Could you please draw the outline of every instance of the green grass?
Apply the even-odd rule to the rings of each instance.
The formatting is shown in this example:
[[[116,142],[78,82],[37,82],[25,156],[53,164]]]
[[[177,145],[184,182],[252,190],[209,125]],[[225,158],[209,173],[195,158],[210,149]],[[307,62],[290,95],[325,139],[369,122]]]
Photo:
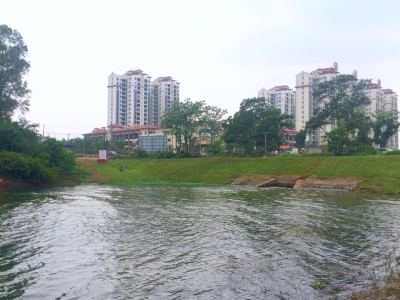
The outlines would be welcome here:
[[[300,156],[298,157],[239,158],[218,157],[212,158],[170,159],[139,159],[125,160],[119,159],[111,160],[104,164],[98,164],[94,161],[90,162],[94,170],[104,177],[100,182],[112,184],[168,184],[219,185],[228,183],[241,174],[298,175],[313,175],[319,177],[356,177],[365,179],[358,189],[382,193],[400,194],[400,156],[354,156],[340,157],[318,156]]]

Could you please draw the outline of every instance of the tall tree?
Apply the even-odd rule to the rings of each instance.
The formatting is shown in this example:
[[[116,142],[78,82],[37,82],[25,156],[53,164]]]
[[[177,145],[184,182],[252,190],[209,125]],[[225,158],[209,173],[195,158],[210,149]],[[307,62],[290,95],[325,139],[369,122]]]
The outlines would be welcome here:
[[[316,129],[328,124],[338,124],[340,120],[346,122],[347,126],[353,125],[349,130],[355,130],[357,125],[351,122],[355,114],[359,113],[361,109],[371,102],[364,92],[365,88],[372,82],[369,80],[356,80],[353,75],[338,75],[337,77],[325,82],[319,83],[313,94],[314,98],[314,103],[318,105],[318,107],[314,112],[313,116],[307,124],[307,129]]]
[[[205,133],[209,135],[210,137],[210,143],[213,144],[216,138],[216,137],[220,135],[222,131],[222,120],[223,116],[227,114],[227,110],[222,109],[216,106],[213,106],[207,105],[203,107],[203,115],[201,119],[201,124],[200,133]]]
[[[30,68],[30,64],[25,59],[27,52],[27,47],[18,31],[12,29],[5,25],[0,25],[0,118],[11,117],[18,108],[21,113],[27,112],[29,105],[28,97],[30,93],[24,76]]]
[[[285,114],[281,114],[280,110],[275,108],[267,107],[264,98],[251,98],[243,100],[240,106],[240,110],[232,117],[228,118],[224,123],[225,132],[224,135],[224,139],[229,149],[239,149],[244,154],[249,154],[253,153],[255,149],[272,150],[279,149],[279,145],[283,143],[281,133],[282,129],[292,127],[292,121],[291,116]]]
[[[202,119],[203,109],[205,105],[204,101],[193,102],[187,99],[183,102],[179,102],[173,103],[169,109],[164,115],[162,121],[162,126],[171,130],[172,134],[176,137],[177,150],[179,151],[190,152],[192,149],[193,136],[201,124]]]
[[[329,124],[334,127],[340,124],[340,128],[334,129],[326,135],[329,150],[337,155],[341,155],[344,153],[341,144],[346,145],[346,152],[354,151],[361,145],[370,145],[371,141],[369,137],[369,133],[371,128],[371,119],[365,115],[364,110],[370,101],[365,92],[366,87],[371,84],[371,80],[358,80],[352,75],[340,75],[328,81],[324,82],[318,84],[313,94],[316,107],[311,118],[306,125],[306,130],[309,134],[313,130]],[[349,136],[344,138],[344,131]]]

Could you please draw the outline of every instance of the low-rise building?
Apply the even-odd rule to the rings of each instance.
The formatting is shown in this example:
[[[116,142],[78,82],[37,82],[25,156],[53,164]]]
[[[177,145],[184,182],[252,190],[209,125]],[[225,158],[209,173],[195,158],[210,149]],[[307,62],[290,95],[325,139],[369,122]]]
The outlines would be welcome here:
[[[105,141],[118,142],[123,142],[126,147],[131,147],[139,145],[139,141],[140,137],[147,136],[166,136],[167,140],[167,147],[172,149],[175,148],[174,141],[173,137],[169,134],[167,130],[161,128],[161,127],[153,125],[143,125],[131,126],[117,125],[113,125],[108,127],[95,128],[92,132],[83,134],[84,138],[88,139],[92,139]]]

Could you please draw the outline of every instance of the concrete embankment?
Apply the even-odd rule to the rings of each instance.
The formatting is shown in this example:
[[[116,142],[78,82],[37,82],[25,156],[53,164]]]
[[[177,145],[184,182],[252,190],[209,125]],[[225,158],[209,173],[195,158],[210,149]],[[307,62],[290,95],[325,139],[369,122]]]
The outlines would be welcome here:
[[[235,179],[231,184],[238,185],[247,185],[259,187],[285,187],[298,189],[315,188],[328,189],[351,190],[355,189],[363,180],[358,178],[349,177],[337,178],[320,178],[313,176],[288,175],[276,176],[271,175],[251,174],[243,174]]]

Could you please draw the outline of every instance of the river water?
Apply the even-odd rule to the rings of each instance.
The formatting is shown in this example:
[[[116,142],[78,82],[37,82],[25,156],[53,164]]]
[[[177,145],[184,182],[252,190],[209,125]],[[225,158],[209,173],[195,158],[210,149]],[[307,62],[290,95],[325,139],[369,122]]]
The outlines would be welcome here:
[[[299,191],[288,189],[258,189],[227,187],[204,188],[194,187],[116,187],[92,185],[84,185],[76,187],[58,188],[43,191],[0,194],[0,299],[264,299],[315,299],[335,297],[346,298],[351,291],[357,291],[381,278],[390,258],[398,254],[400,227],[400,201],[375,195],[337,192]],[[324,289],[315,289],[317,283],[323,283]]]

